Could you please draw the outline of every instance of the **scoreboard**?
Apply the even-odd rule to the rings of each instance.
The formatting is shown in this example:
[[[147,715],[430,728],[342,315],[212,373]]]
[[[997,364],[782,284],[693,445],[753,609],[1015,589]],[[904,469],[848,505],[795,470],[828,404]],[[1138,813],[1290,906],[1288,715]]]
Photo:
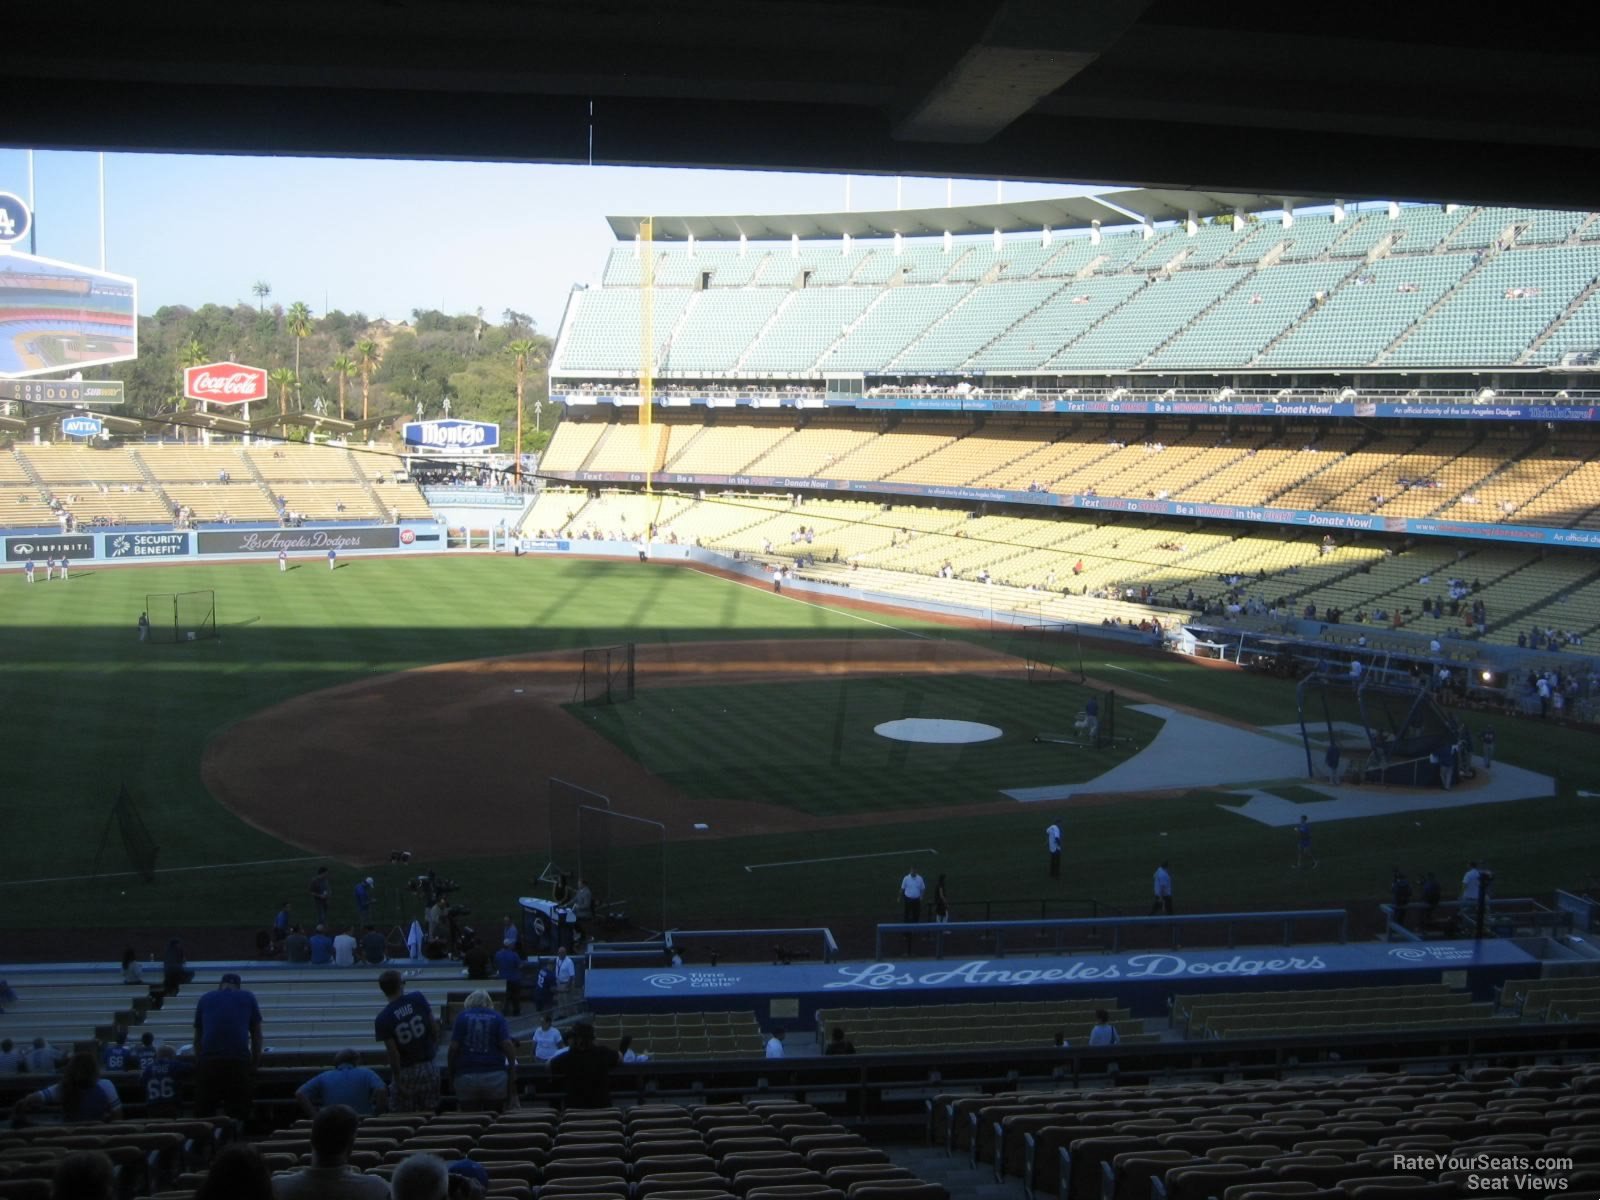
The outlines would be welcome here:
[[[125,396],[124,384],[120,381],[0,380],[0,400],[19,401],[25,403],[79,405],[91,403],[108,404],[122,404]]]

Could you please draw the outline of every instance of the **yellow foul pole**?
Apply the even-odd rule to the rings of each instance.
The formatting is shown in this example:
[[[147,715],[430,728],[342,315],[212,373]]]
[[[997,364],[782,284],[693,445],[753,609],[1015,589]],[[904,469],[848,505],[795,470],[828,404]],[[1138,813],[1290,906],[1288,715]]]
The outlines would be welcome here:
[[[641,296],[639,393],[640,401],[639,419],[641,452],[645,463],[645,485],[647,494],[651,492],[654,467],[652,418],[654,357],[653,316],[653,284],[654,266],[653,243],[653,219],[647,217],[640,222],[639,231],[641,262]]]

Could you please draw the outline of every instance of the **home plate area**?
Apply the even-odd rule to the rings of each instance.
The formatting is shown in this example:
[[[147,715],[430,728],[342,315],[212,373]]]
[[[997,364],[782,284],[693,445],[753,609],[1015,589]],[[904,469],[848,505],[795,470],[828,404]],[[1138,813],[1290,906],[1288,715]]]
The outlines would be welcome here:
[[[1428,811],[1555,796],[1556,788],[1552,777],[1501,762],[1450,790],[1373,785],[1332,784],[1324,777],[1308,778],[1306,752],[1297,725],[1251,730],[1155,704],[1130,706],[1163,721],[1159,734],[1141,752],[1093,779],[1079,783],[1003,790],[1004,794],[1022,803],[1068,800],[1074,796],[1216,788],[1239,792],[1240,805],[1218,804],[1222,809],[1275,828],[1292,826],[1303,813],[1315,821],[1337,821],[1414,811]],[[1268,789],[1291,786],[1316,792],[1323,800],[1285,799]]]

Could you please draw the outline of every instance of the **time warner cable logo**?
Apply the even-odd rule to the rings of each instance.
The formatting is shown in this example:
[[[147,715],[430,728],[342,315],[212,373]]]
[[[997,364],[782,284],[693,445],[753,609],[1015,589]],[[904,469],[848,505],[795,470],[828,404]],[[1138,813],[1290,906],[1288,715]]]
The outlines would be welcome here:
[[[645,982],[653,987],[664,990],[669,990],[687,981],[685,976],[671,973],[657,973],[645,977]]]

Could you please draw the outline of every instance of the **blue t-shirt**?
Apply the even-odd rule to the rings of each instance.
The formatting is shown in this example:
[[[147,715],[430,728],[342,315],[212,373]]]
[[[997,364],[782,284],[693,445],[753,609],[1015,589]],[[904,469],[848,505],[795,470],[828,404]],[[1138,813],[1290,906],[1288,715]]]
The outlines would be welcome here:
[[[392,1040],[397,1043],[399,1059],[404,1066],[430,1062],[436,1057],[437,1045],[433,1032],[431,1007],[420,991],[406,994],[390,1003],[380,1012],[375,1022],[375,1036],[381,1042]]]
[[[102,1062],[105,1069],[109,1071],[119,1071],[132,1069],[133,1050],[125,1045],[113,1043],[104,1049],[102,1055]]]
[[[504,947],[495,954],[494,958],[498,971],[498,977],[503,981],[520,980],[522,971],[522,960],[515,950]]]
[[[288,931],[289,923],[288,912],[281,910],[274,916],[274,927],[280,936],[286,936]]]
[[[511,1038],[509,1026],[502,1015],[492,1009],[476,1008],[463,1011],[456,1019],[452,1033],[452,1042],[460,1045],[455,1069],[460,1073],[468,1074],[501,1070],[507,1066],[502,1044]]]
[[[366,912],[369,906],[370,892],[364,881],[355,885],[354,892],[355,903],[359,911]]]
[[[175,1058],[162,1059],[158,1058],[145,1067],[141,1076],[141,1083],[147,1107],[154,1112],[176,1112],[180,1099],[180,1082],[186,1071],[186,1064]]]
[[[73,1112],[63,1109],[63,1119],[74,1122],[89,1122],[103,1119],[120,1107],[120,1099],[113,1084],[106,1079],[98,1079],[94,1086],[79,1091]],[[59,1083],[42,1090],[41,1094],[47,1103],[58,1104],[63,1103],[62,1088]]]
[[[381,1078],[370,1069],[350,1064],[343,1064],[318,1075],[308,1082],[303,1089],[316,1107],[347,1105],[360,1115],[367,1116],[373,1113],[372,1095],[374,1091],[382,1091],[385,1086]]]
[[[314,934],[309,940],[312,963],[319,966],[333,962],[333,939],[325,934]]]
[[[220,989],[204,994],[196,1006],[196,1022],[200,1031],[196,1047],[199,1057],[249,1060],[251,1056],[250,1029],[262,1019],[255,996],[250,991]]]

